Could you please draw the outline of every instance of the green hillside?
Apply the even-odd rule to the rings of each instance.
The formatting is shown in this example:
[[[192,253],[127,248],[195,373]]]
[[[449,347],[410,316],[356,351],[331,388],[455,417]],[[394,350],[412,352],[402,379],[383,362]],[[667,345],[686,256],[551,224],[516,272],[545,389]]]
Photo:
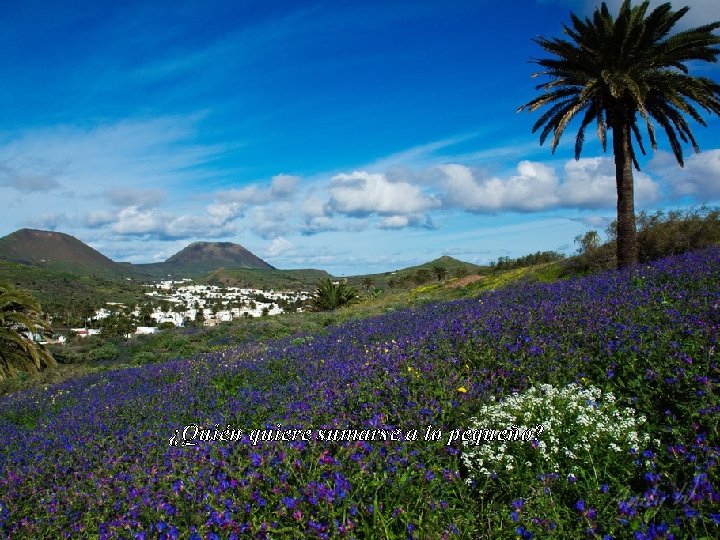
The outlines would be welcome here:
[[[144,292],[139,283],[130,279],[106,274],[81,274],[86,270],[77,269],[77,272],[61,271],[4,261],[0,261],[0,279],[27,290],[38,300],[45,311],[49,313],[59,315],[84,311],[100,307],[107,302],[116,302],[133,304],[143,297]]]
[[[488,268],[470,263],[464,262],[448,256],[442,256],[431,261],[418,265],[404,268],[391,272],[351,276],[347,278],[349,284],[361,288],[366,288],[370,287],[379,289],[396,288],[410,288],[438,280],[434,268],[439,267],[445,268],[446,274],[443,279],[459,278],[484,272]]]
[[[310,269],[296,269],[290,270],[237,268],[231,269],[221,268],[207,275],[203,280],[208,283],[230,287],[270,288],[284,290],[312,290],[317,282],[324,279],[333,277],[324,270]]]

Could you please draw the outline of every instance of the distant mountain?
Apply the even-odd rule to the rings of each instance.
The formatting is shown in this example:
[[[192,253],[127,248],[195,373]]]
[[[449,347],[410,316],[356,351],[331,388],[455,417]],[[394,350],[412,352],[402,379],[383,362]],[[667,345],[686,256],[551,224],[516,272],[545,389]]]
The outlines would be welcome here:
[[[201,264],[215,266],[230,266],[250,268],[256,268],[275,269],[273,267],[249,251],[241,245],[228,242],[196,242],[191,244],[165,261],[166,264],[185,265]]]
[[[21,229],[0,239],[0,260],[55,270],[67,271],[73,273],[90,273],[99,271],[122,275],[129,274],[127,267],[114,262],[99,252],[74,237],[64,233],[29,229]]]
[[[272,266],[255,255],[241,245],[228,242],[195,242],[186,247],[162,263],[135,265],[140,269],[157,273],[176,275],[196,275],[205,274],[223,268],[231,269],[238,268],[244,268],[274,270]]]
[[[232,269],[241,268],[271,270],[275,268],[238,244],[223,242],[197,242],[189,245],[162,263],[144,264],[132,264],[115,262],[74,237],[64,233],[29,229],[21,229],[0,239],[0,260],[78,275],[104,274],[119,277],[134,277],[139,279],[171,275],[175,277],[197,277],[223,268]]]

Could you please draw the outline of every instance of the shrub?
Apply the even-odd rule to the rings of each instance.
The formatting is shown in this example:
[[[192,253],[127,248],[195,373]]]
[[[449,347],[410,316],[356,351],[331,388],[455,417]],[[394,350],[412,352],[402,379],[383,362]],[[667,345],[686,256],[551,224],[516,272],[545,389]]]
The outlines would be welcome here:
[[[431,280],[433,276],[432,272],[426,268],[420,268],[413,274],[412,279],[417,285],[421,285]]]
[[[88,359],[94,362],[115,360],[119,354],[119,350],[116,344],[110,342],[106,342],[98,347],[88,351]]]
[[[680,254],[720,243],[720,208],[702,207],[698,209],[677,210],[666,212],[659,211],[653,214],[641,212],[636,216],[638,256],[639,263],[647,263],[667,256]],[[597,231],[589,231],[583,235],[575,238],[578,248],[576,256],[566,261],[564,267],[564,274],[581,274],[592,273],[616,267],[615,254],[616,223],[614,220],[607,228],[606,233],[609,241],[601,244]]]
[[[647,262],[659,259],[665,256],[683,253],[715,244],[720,243],[720,209],[703,207],[699,209],[691,209],[684,211],[670,211],[666,213],[659,211],[654,214],[649,214],[642,212],[637,216],[638,238],[638,256],[639,262]]]
[[[589,231],[583,235],[578,235],[575,239],[576,244],[578,244],[577,254],[573,257],[564,263],[564,274],[582,274],[595,273],[604,270],[612,269],[616,267],[616,250],[614,240],[606,243],[601,243],[597,231]]]
[[[498,258],[498,261],[491,263],[491,265],[495,271],[515,269],[520,268],[559,261],[564,259],[564,255],[560,253],[552,251],[539,251],[534,253],[513,259],[506,256]]]

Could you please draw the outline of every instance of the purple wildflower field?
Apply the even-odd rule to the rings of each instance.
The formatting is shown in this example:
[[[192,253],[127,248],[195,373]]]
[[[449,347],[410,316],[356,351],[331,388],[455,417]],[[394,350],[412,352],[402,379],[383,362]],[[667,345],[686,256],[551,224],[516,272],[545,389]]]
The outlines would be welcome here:
[[[720,474],[718,337],[720,333],[720,247],[664,259],[654,264],[550,284],[521,284],[463,300],[430,304],[328,328],[325,333],[250,344],[202,356],[131,369],[104,372],[48,388],[16,393],[0,400],[0,538],[483,538],[707,538],[720,536]],[[580,474],[536,470],[530,457],[509,476],[472,477],[463,465],[461,441],[447,442],[452,429],[465,429],[480,407],[539,383],[563,385],[573,382],[613,392],[619,402],[645,416],[649,443],[599,467],[583,467]],[[169,445],[172,435],[191,424],[222,431],[228,426],[245,433],[239,440],[194,441],[195,445]],[[317,432],[335,428],[397,433],[400,440],[318,440]],[[278,428],[311,430],[315,440],[252,441],[251,430]],[[439,440],[424,440],[428,426],[443,433]],[[517,441],[531,454],[536,445]]]

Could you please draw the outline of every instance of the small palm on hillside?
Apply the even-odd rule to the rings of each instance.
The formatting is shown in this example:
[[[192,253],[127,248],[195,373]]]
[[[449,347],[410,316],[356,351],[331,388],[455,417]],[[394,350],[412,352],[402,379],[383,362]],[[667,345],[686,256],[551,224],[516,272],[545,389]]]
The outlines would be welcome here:
[[[433,266],[433,271],[437,277],[438,281],[442,281],[446,276],[448,272],[446,267],[441,265],[437,265]]]
[[[55,365],[55,360],[45,348],[26,335],[26,333],[34,334],[43,330],[49,330],[48,325],[42,320],[40,305],[31,295],[8,284],[0,282],[0,381],[22,372],[37,372],[49,366]]]
[[[357,298],[358,292],[355,288],[342,282],[338,283],[334,283],[329,279],[325,279],[316,286],[314,297],[312,303],[314,308],[321,311],[328,310],[332,310],[352,302]]]

